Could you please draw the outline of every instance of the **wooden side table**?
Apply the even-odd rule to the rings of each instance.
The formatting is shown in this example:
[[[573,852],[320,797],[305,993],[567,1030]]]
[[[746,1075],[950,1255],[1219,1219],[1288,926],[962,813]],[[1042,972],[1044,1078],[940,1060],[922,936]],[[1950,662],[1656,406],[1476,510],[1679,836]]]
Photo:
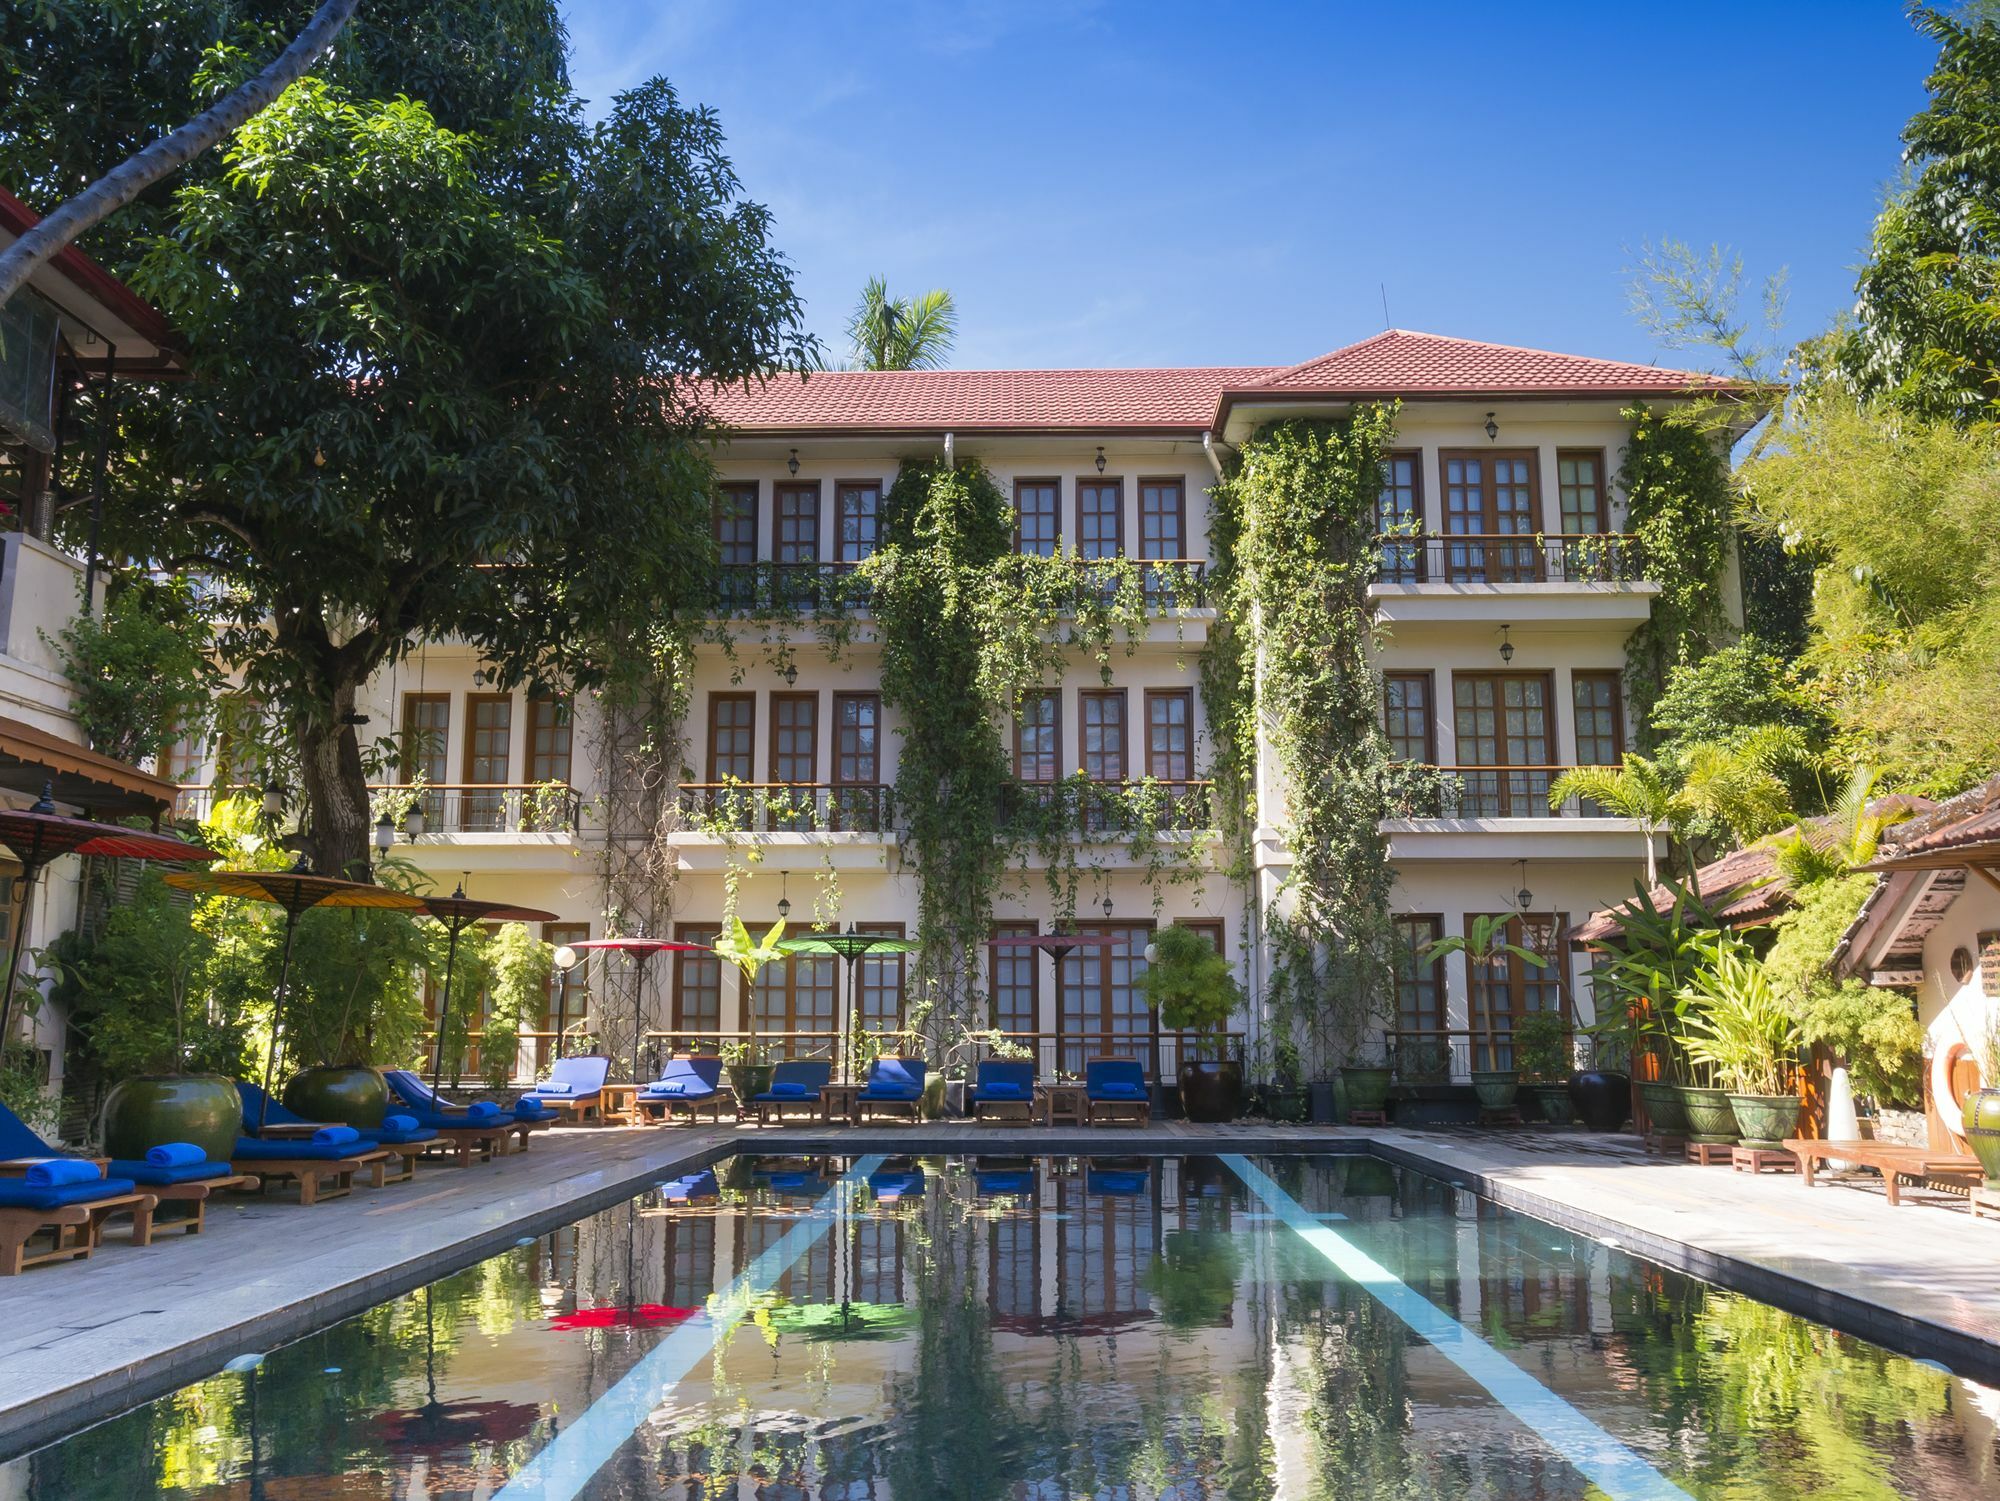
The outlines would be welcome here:
[[[603,1124],[631,1125],[639,1122],[637,1099],[641,1086],[635,1083],[621,1083],[607,1082],[602,1086],[599,1101],[600,1118]]]
[[[823,1121],[829,1124],[839,1122],[851,1125],[856,1124],[857,1098],[864,1086],[853,1082],[823,1084],[820,1088]]]
[[[1040,1119],[1045,1126],[1059,1123],[1081,1125],[1086,1122],[1088,1104],[1086,1087],[1081,1083],[1057,1083],[1038,1087]]]

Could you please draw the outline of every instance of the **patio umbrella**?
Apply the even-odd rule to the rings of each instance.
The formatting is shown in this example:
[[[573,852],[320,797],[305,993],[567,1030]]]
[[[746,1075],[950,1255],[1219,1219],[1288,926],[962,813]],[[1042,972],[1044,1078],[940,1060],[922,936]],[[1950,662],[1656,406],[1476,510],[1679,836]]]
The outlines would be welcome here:
[[[21,863],[21,897],[17,904],[11,953],[0,1011],[0,1048],[11,1037],[12,1003],[33,889],[43,869],[57,858],[70,853],[189,862],[216,860],[216,853],[177,838],[58,814],[52,796],[52,783],[45,783],[41,797],[27,809],[0,809],[0,840]]]
[[[631,1052],[632,1083],[639,1083],[639,1050],[643,1029],[644,985],[646,968],[651,958],[660,952],[690,952],[713,953],[709,945],[643,937],[579,940],[567,946],[576,951],[599,950],[625,953],[631,957],[637,968],[634,997],[634,1031]]]
[[[451,990],[456,950],[462,932],[474,923],[485,920],[508,922],[548,922],[557,920],[556,914],[538,909],[517,907],[510,904],[466,898],[461,881],[450,897],[429,896],[422,899],[422,915],[438,921],[449,934],[446,972],[439,1006],[438,1037],[431,1086],[433,1096],[438,1094],[451,1000]]]
[[[861,959],[872,954],[905,954],[917,951],[920,945],[914,941],[893,935],[860,933],[851,922],[849,931],[813,934],[781,941],[777,947],[789,953],[832,954],[845,959],[847,968],[844,1001],[837,1013],[837,1030],[845,1040],[848,1011],[852,1004],[855,991],[854,977],[856,968]]]
[[[276,991],[263,1097],[259,1107],[259,1131],[264,1125],[273,1084],[279,1031],[287,989],[294,936],[299,913],[315,907],[418,911],[424,906],[421,898],[372,884],[314,875],[302,853],[291,870],[283,872],[245,871],[175,872],[164,877],[167,884],[178,888],[273,904],[285,909],[287,916],[279,980]]]

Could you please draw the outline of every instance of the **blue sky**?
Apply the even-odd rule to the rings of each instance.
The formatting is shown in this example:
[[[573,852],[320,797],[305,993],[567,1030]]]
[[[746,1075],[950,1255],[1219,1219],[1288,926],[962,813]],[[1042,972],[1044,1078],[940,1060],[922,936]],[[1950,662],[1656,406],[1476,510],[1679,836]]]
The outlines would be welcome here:
[[[879,272],[897,293],[948,286],[961,309],[958,367],[1290,363],[1383,328],[1383,287],[1393,325],[1613,357],[1703,363],[1656,347],[1628,313],[1625,272],[1642,243],[1666,236],[1736,246],[1753,277],[1789,267],[1792,336],[1811,334],[1848,305],[1874,211],[1899,170],[1899,128],[1920,105],[1931,53],[1891,0],[1471,5],[974,3],[567,0],[577,86],[597,103],[657,72],[719,112],[747,191],[775,210],[777,242],[794,263],[813,329],[834,343],[861,282]]]

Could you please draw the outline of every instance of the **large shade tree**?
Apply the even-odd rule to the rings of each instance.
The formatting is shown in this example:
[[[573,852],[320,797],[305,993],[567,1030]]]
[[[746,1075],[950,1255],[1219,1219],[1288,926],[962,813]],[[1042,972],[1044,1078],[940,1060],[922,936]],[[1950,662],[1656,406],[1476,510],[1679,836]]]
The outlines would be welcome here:
[[[693,605],[708,552],[707,429],[691,374],[732,381],[808,363],[789,267],[770,245],[767,211],[743,197],[712,112],[684,107],[663,79],[618,96],[601,122],[588,125],[565,76],[562,23],[547,0],[431,0],[385,13],[365,6],[328,65],[295,86],[106,243],[106,253],[188,334],[193,378],[131,409],[108,547],[212,577],[220,586],[218,646],[289,734],[320,870],[365,872],[369,815],[354,703],[361,685],[424,638],[463,638],[484,653],[497,680],[562,691],[603,681],[621,625]],[[181,15],[178,92],[153,80],[165,118],[255,66],[241,35],[196,48],[201,22]],[[79,69],[109,79],[137,43],[115,31]],[[63,138],[50,154],[88,173],[93,149]],[[60,89],[43,91],[46,129],[64,137]],[[119,107],[115,134],[146,130]],[[10,133],[0,161],[33,148]],[[131,7],[102,0],[112,21]]]

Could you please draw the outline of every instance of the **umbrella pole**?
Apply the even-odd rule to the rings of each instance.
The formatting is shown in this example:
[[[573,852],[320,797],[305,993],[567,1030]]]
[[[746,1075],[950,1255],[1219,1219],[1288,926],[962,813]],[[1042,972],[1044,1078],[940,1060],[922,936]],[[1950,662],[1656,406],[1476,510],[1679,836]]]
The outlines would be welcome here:
[[[455,960],[456,948],[463,926],[455,921],[450,924],[447,963],[443,991],[440,1001],[439,1019],[431,1088],[434,1105],[438,1102],[443,1057],[446,1041],[446,1029],[449,1021],[451,989]]]
[[[643,1027],[644,1005],[644,986],[649,955],[642,950],[636,956],[636,968],[634,998],[634,1034],[632,1039],[630,1069],[632,1083],[636,1086],[641,1082],[639,1076],[639,1059]]]
[[[289,984],[289,969],[298,914],[297,910],[288,907],[285,941],[282,954],[280,979],[275,996],[270,1038],[267,1050],[267,1065],[263,1093],[259,1103],[258,1133],[261,1137],[266,1125],[270,1096],[274,1081],[280,1022]]]
[[[25,865],[21,877],[22,895],[15,914],[14,929],[3,1002],[0,1002],[0,1062],[4,1062],[5,1050],[12,1042],[13,1001],[38,867]]]

